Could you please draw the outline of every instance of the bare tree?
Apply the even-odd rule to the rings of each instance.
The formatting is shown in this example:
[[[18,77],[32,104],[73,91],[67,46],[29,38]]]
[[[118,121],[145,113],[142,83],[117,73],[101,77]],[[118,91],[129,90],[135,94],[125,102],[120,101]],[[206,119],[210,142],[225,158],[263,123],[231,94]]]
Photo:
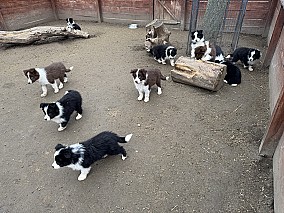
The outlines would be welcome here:
[[[204,17],[202,26],[204,31],[206,41],[207,40],[211,40],[209,41],[216,42],[217,38],[222,26],[226,11],[228,0],[208,0],[208,1]]]

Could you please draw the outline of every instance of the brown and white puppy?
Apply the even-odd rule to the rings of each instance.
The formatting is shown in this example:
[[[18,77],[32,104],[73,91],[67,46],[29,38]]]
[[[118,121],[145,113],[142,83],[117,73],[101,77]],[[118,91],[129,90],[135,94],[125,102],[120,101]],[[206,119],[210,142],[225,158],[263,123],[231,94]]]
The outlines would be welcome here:
[[[23,71],[28,80],[28,84],[31,84],[37,81],[41,84],[43,93],[42,92],[41,97],[45,97],[47,94],[47,89],[46,85],[50,84],[53,88],[54,89],[54,93],[58,93],[60,88],[61,89],[62,89],[64,85],[62,84],[67,82],[68,81],[67,77],[66,72],[70,72],[73,68],[73,66],[68,69],[64,66],[64,64],[60,62],[57,62],[43,68],[31,68]],[[58,86],[56,81],[58,78],[60,82],[59,86]]]
[[[209,42],[210,41],[205,41],[205,45],[204,46],[200,46],[195,48],[195,58],[198,60],[209,61],[217,63],[220,63],[224,61],[224,54],[221,48],[217,45],[215,45]]]
[[[148,102],[149,100],[150,93],[151,89],[154,85],[157,85],[158,89],[158,95],[162,94],[161,84],[161,80],[168,80],[169,78],[162,75],[161,71],[158,69],[148,69],[150,70],[142,69],[132,69],[130,73],[132,74],[134,83],[136,88],[137,89],[139,94],[138,99],[139,101],[143,99],[143,95],[145,92],[144,102]]]

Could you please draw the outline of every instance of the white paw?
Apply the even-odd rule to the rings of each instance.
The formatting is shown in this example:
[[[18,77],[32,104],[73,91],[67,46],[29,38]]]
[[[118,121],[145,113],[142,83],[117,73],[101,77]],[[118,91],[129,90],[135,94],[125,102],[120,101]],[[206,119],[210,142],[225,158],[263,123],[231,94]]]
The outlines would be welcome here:
[[[59,91],[59,89],[57,89],[53,91],[55,92],[53,93],[58,93]]]
[[[171,66],[175,66],[175,62],[171,62]]]
[[[146,102],[149,102],[149,98],[145,98],[144,101],[144,102],[148,103]]]
[[[75,119],[78,120],[82,118],[82,115],[80,114],[78,114]]]
[[[60,82],[59,86],[57,87],[60,89],[62,89],[64,87],[63,83]]]
[[[239,84],[231,84],[232,87],[235,87]]]
[[[143,96],[140,96],[136,99],[139,101],[141,101],[143,98]]]
[[[226,83],[227,84],[228,83],[227,80],[223,80],[225,84]]]
[[[244,68],[247,68],[249,66],[244,65]]]
[[[166,65],[166,62],[164,61],[161,62],[163,63],[161,64]]]
[[[68,78],[66,77],[64,77],[64,83],[67,83],[68,82]]]
[[[43,93],[42,92],[41,97],[45,97],[47,94],[48,93]]]
[[[84,175],[80,174],[78,178],[79,181],[82,181],[86,179],[87,175]]]
[[[253,69],[250,65],[249,67],[249,71],[253,71]]]
[[[162,94],[162,89],[160,88],[158,88],[158,90],[157,94],[160,95]]]
[[[123,156],[122,154],[121,158],[122,156],[122,160],[124,160],[128,157],[127,156]]]
[[[60,126],[58,129],[58,131],[63,131],[66,127],[67,126],[63,127]]]

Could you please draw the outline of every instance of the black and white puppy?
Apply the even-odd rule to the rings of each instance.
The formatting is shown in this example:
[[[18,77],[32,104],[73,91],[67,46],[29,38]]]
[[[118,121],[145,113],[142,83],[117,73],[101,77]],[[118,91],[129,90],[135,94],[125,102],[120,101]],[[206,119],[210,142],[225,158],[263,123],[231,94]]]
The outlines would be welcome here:
[[[64,84],[68,81],[67,77],[66,72],[70,72],[73,68],[73,66],[67,69],[64,65],[64,64],[60,62],[57,62],[43,68],[31,68],[23,71],[28,80],[28,84],[31,84],[37,81],[39,82],[42,88],[42,92],[41,97],[45,97],[47,94],[47,86],[48,84],[52,86],[54,90],[54,93],[58,93],[60,88],[61,90],[64,86],[63,82]],[[60,82],[59,86],[58,86],[56,81],[58,78]]]
[[[158,95],[162,94],[161,84],[161,80],[168,80],[169,78],[162,75],[161,71],[158,69],[148,69],[150,70],[142,69],[132,69],[130,73],[132,74],[134,83],[136,88],[137,89],[139,94],[138,99],[139,101],[143,99],[143,96],[145,92],[144,102],[148,102],[149,100],[150,93],[151,89],[154,85],[157,85],[158,89]]]
[[[66,19],[67,25],[67,29],[68,31],[77,30],[81,30],[81,27],[77,24],[75,22],[73,19],[74,18],[68,18]]]
[[[191,58],[195,58],[195,48],[202,46],[205,46],[205,40],[203,32],[203,30],[196,30],[198,31],[191,32]]]
[[[86,141],[68,146],[65,146],[61,144],[57,144],[55,148],[54,159],[52,166],[54,169],[58,169],[62,167],[68,167],[74,170],[78,170],[81,172],[77,179],[80,181],[85,180],[87,176],[91,169],[91,165],[95,162],[104,158],[108,155],[115,155],[122,154],[122,160],[125,160],[127,156],[125,149],[117,143],[126,143],[130,141],[132,134],[129,134],[124,137],[121,137],[116,134],[111,132],[106,131],[101,133]]]
[[[231,62],[229,61],[224,61],[220,63],[223,64],[227,66],[227,73],[224,79],[224,82],[232,86],[236,86],[241,83],[241,72],[239,68]]]
[[[82,98],[79,92],[74,90],[68,90],[63,97],[59,100],[53,103],[41,103],[40,106],[44,114],[44,119],[48,121],[50,120],[55,122],[59,124],[58,132],[59,131],[61,131],[65,129],[72,113],[75,111],[79,114],[76,116],[76,120],[78,120],[82,118]]]
[[[165,64],[166,64],[166,60],[169,60],[172,67],[175,63],[175,61],[174,61],[177,54],[177,49],[174,47],[170,45],[164,44],[160,44],[155,46],[150,49],[150,53],[153,55],[154,59],[160,63]]]
[[[243,63],[244,67],[249,69],[249,71],[253,71],[253,65],[260,59],[261,55],[261,51],[257,49],[244,47],[239,47],[241,48],[237,48],[233,53],[234,54],[230,54],[225,58],[232,58],[231,62],[232,61],[234,63],[240,60]]]

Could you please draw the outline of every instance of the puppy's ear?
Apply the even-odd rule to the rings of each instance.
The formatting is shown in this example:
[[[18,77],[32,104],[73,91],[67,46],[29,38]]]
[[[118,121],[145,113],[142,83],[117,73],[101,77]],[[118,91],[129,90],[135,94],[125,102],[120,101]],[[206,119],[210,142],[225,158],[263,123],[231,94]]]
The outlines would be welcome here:
[[[203,33],[203,30],[198,30],[199,33]]]
[[[45,108],[43,107],[47,106],[47,103],[40,103],[40,108]]]
[[[130,73],[132,74],[137,72],[138,69],[132,69]]]
[[[65,146],[61,144],[57,144],[55,147],[56,152],[57,151],[62,148],[65,148]]]

